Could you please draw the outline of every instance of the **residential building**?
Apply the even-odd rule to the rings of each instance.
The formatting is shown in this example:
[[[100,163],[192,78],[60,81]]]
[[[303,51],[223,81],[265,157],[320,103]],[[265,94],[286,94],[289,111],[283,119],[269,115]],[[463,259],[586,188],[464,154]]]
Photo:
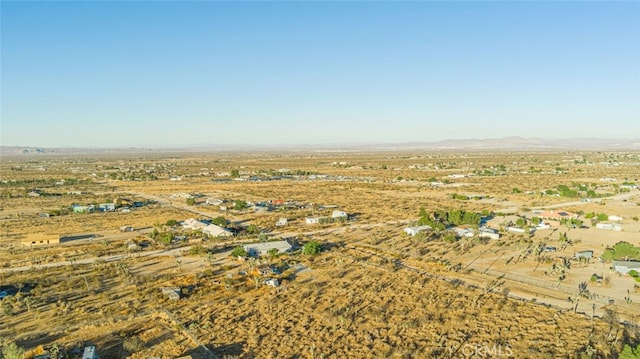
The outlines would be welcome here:
[[[225,228],[218,226],[214,224],[210,224],[210,225],[205,226],[202,230],[203,233],[212,237],[229,237],[233,236],[233,232]]]
[[[56,244],[60,243],[60,238],[58,235],[42,234],[28,234],[26,238],[22,239],[21,242],[24,246],[28,246],[30,247],[44,245],[52,244]]]
[[[332,218],[342,218],[346,219],[348,216],[346,212],[338,210],[334,210],[332,213]]]
[[[427,225],[421,225],[423,226],[408,227],[404,229],[404,232],[409,235],[412,236],[414,236],[421,232],[431,231],[432,229],[432,227]]]
[[[268,255],[270,250],[276,250],[278,254],[283,253],[290,251],[293,247],[289,242],[285,240],[280,240],[282,241],[262,242],[244,245],[245,250],[249,256],[264,256]]]
[[[590,259],[593,257],[593,251],[591,250],[586,250],[578,252],[577,251],[574,255],[574,258],[577,259],[583,258]]]
[[[609,230],[616,231],[620,231],[622,230],[622,226],[620,224],[614,223],[597,223],[596,226],[597,229]]]
[[[623,274],[627,274],[632,270],[636,270],[634,271],[640,272],[640,261],[614,261],[613,264],[613,269],[617,272]]]

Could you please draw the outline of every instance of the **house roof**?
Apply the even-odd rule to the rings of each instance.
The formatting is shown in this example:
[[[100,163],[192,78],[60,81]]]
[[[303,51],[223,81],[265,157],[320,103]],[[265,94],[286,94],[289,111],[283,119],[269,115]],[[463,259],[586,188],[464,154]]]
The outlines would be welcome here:
[[[617,267],[625,267],[631,269],[640,269],[640,261],[614,261],[613,264]]]
[[[218,226],[214,224],[210,224],[203,228],[202,231],[203,233],[211,235],[215,237],[216,236],[228,236],[232,235],[232,232],[225,228]]]
[[[268,251],[271,249],[276,249],[280,252],[285,252],[291,249],[292,245],[288,242],[284,240],[280,241],[262,242],[244,245],[246,251],[252,250],[260,253]]]

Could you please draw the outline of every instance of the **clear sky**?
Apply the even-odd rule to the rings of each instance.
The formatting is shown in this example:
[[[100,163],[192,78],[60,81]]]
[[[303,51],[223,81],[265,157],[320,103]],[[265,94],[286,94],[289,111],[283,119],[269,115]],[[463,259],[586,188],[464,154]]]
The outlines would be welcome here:
[[[122,146],[210,144],[304,144],[433,141],[452,138],[491,138],[509,136],[554,138],[583,137],[623,138],[640,137],[640,2],[270,2],[1,2],[1,145],[118,147]]]

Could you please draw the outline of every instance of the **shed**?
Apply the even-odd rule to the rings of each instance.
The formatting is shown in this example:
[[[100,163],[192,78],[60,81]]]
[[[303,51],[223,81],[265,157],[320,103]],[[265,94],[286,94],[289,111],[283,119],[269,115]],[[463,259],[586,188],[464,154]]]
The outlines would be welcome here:
[[[591,250],[586,250],[578,252],[577,251],[574,255],[574,258],[577,259],[583,258],[590,259],[593,257],[593,251]]]

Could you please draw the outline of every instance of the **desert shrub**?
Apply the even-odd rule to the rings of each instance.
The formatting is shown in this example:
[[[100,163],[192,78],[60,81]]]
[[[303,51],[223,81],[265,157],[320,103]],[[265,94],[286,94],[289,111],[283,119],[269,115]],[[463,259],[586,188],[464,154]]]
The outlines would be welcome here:
[[[9,342],[2,347],[2,357],[5,359],[23,359],[24,355],[24,351],[25,350],[20,347],[14,342]]]
[[[165,225],[170,226],[175,226],[177,225],[177,221],[175,219],[172,219],[168,220],[165,224]]]
[[[203,246],[199,245],[195,245],[190,248],[189,253],[191,255],[200,255],[206,253],[206,249]]]
[[[137,336],[133,336],[126,338],[123,342],[123,346],[124,350],[125,350],[132,353],[140,351],[145,348],[144,347],[144,342]]]
[[[636,278],[634,277],[638,277],[639,274],[638,273],[636,270],[630,270],[628,273],[630,276]]]
[[[236,246],[231,253],[231,256],[236,257],[246,257],[248,254],[246,250],[245,250],[243,246]]]

